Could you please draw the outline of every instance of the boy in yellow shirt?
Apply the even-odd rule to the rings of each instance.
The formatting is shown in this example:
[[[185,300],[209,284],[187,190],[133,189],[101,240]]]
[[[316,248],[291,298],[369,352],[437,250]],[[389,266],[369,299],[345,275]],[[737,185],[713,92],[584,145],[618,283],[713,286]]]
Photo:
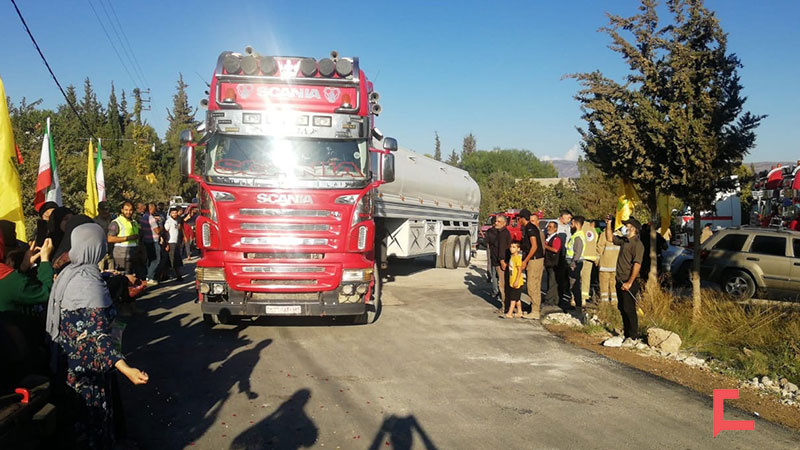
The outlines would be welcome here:
[[[507,266],[506,285],[506,299],[509,305],[508,311],[505,315],[506,318],[521,318],[523,315],[521,303],[521,295],[523,283],[522,256],[520,253],[520,244],[517,240],[510,244],[510,259]],[[517,313],[514,312],[516,308]]]

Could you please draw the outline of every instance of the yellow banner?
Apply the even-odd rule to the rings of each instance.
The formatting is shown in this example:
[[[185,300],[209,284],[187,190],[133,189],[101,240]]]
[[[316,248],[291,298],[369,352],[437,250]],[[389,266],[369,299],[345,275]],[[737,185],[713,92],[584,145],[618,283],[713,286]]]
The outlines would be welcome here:
[[[0,78],[0,220],[7,220],[15,223],[17,240],[27,241],[22,203],[20,183],[16,165],[17,157],[12,127],[8,110],[7,101],[2,81]],[[8,247],[14,243],[5,242]]]
[[[86,215],[92,218],[96,217],[98,213],[98,196],[95,170],[96,164],[92,141],[90,138],[89,143],[87,170],[86,193],[86,197],[84,205]]]
[[[639,200],[638,195],[630,182],[626,180],[620,180],[618,188],[618,200],[615,221],[615,229],[622,227],[622,222],[630,217],[634,213],[635,205]]]

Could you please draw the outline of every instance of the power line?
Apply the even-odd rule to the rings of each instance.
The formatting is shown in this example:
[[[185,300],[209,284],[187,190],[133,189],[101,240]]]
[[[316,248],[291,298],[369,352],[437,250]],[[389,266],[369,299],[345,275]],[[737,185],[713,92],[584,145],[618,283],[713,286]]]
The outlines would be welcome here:
[[[117,48],[106,29],[91,0],[87,0],[91,8],[111,46],[124,69],[134,85],[139,88],[138,84],[135,80],[120,54]]]
[[[15,1],[16,0],[11,0],[15,10],[33,44],[51,76],[70,108],[79,120],[90,136],[95,135],[77,110],[74,104],[69,99],[49,64],[33,35],[24,18]]]
[[[148,81],[144,71],[139,63],[135,53],[133,50],[131,45],[118,17],[112,2],[110,0],[106,0],[114,18],[116,22],[133,59],[135,65],[139,70],[144,80],[145,84],[149,86],[149,81]]]
[[[123,52],[127,58],[127,62],[129,63],[132,68],[134,73],[142,84],[146,85],[145,81],[144,81],[136,64],[134,64],[133,58],[131,54],[126,47],[118,30],[117,27],[112,20],[105,3],[103,0],[98,0],[108,21],[113,32],[116,37],[119,44]]]

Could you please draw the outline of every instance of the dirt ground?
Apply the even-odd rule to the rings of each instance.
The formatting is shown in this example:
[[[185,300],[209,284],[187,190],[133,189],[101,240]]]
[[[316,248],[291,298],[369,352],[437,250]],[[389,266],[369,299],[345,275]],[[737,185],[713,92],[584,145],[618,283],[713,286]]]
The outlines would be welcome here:
[[[785,426],[795,430],[800,430],[800,413],[797,407],[781,404],[777,396],[764,396],[757,390],[747,387],[740,387],[736,379],[704,368],[691,367],[675,360],[645,356],[629,349],[605,347],[601,345],[604,337],[600,335],[591,335],[563,325],[546,325],[545,328],[567,341],[573,344],[627,365],[690,388],[709,397],[713,396],[714,389],[739,389],[739,400],[726,400],[726,405],[732,405],[741,410],[750,414],[757,413],[762,418]]]

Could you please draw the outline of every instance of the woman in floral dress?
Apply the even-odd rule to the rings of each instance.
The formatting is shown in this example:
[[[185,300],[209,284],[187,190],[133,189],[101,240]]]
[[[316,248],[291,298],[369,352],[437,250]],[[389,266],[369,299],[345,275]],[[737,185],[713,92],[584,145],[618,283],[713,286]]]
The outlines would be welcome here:
[[[106,237],[101,227],[93,222],[76,227],[71,234],[70,262],[57,278],[51,292],[47,318],[47,331],[56,345],[57,375],[66,372],[67,391],[74,401],[76,410],[72,417],[75,421],[74,438],[78,448],[105,449],[113,447],[113,407],[110,389],[111,383],[111,370],[115,368],[136,384],[145,384],[148,380],[148,374],[129,366],[111,340],[111,325],[116,314],[107,288],[100,275],[98,264],[106,253]]]

